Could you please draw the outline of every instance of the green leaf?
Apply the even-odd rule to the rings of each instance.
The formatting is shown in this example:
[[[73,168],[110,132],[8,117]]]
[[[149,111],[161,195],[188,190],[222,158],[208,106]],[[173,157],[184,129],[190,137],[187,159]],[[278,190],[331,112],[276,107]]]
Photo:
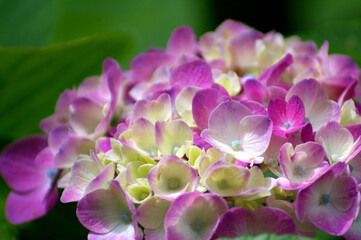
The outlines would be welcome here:
[[[1,118],[0,133],[0,138],[4,142],[27,135],[39,132],[38,124],[40,120],[52,114],[58,97],[66,88],[72,88],[75,84],[79,84],[83,79],[92,75],[97,75],[101,74],[102,62],[106,57],[111,57],[121,61],[129,55],[132,49],[132,41],[129,35],[118,33],[105,33],[66,43],[44,48],[0,48],[0,114]]]
[[[320,47],[325,40],[329,40],[329,52],[332,54],[337,53],[351,56],[358,65],[361,66],[361,44],[360,40],[361,32],[361,20],[360,15],[361,1],[357,0],[350,0],[344,1],[341,5],[339,0],[330,0],[326,1],[322,0],[306,0],[302,1],[293,1],[290,5],[288,17],[290,26],[292,26],[293,33],[301,36],[303,40],[314,40]]]
[[[190,25],[198,35],[210,30],[215,24],[211,14],[213,9],[208,0],[151,0],[137,0],[133,1],[125,0],[31,0],[1,0],[0,5],[0,46],[23,46],[42,47],[57,43],[64,42],[107,31],[118,32],[118,31],[130,33],[136,39],[136,47],[133,54],[146,51],[149,46],[165,47],[167,40],[174,28],[184,25]]]

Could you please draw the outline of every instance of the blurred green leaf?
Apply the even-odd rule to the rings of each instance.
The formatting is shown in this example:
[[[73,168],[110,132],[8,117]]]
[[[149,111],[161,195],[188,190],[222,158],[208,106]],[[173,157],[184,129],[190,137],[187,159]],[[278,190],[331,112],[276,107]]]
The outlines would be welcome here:
[[[360,40],[361,34],[361,17],[360,13],[361,5],[361,1],[357,0],[348,0],[341,3],[339,0],[330,0],[326,1],[322,0],[306,0],[302,1],[293,1],[289,5],[289,12],[288,16],[290,25],[293,33],[301,36],[303,40],[313,40],[320,47],[325,40],[329,40],[329,53],[334,54],[334,53],[347,55],[351,56],[358,65],[361,66],[361,44]]]
[[[184,25],[190,25],[198,35],[210,30],[215,25],[210,15],[212,7],[207,0],[200,0],[196,1],[190,0],[136,0],[132,1],[126,0],[76,0],[1,0],[0,5],[0,46],[23,46],[42,47],[57,43],[64,42],[107,31],[115,32],[119,31],[131,34],[136,40],[133,54],[146,51],[149,46],[165,47],[167,40],[174,28]],[[134,56],[130,57],[127,62]]]
[[[41,49],[32,48],[0,48],[0,113],[1,117],[0,134],[0,138],[4,141],[10,140],[34,133],[39,132],[38,124],[40,120],[50,115],[54,112],[55,104],[59,94],[67,88],[72,88],[74,84],[78,84],[85,78],[92,75],[98,75],[101,73],[102,61],[108,56],[120,61],[127,57],[132,49],[132,41],[129,35],[118,33],[104,33],[95,36],[82,39]]]
[[[329,54],[341,54],[350,56],[357,63],[360,68],[361,64],[361,44],[360,40],[361,32],[361,20],[350,21],[341,23],[336,23],[332,25],[329,25],[317,30],[306,30],[298,34],[305,40],[309,39],[315,41],[318,46],[321,46],[325,40],[329,40]]]

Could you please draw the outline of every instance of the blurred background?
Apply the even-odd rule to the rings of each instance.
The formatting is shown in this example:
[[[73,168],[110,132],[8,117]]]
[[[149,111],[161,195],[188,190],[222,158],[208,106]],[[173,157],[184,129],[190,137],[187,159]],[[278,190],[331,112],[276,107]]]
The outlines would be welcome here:
[[[298,35],[304,40],[314,40],[319,48],[325,39],[330,43],[330,53],[340,53],[349,55],[361,66],[361,0],[340,0],[266,1],[198,0],[102,0],[0,0],[0,149],[17,139],[35,133],[40,133],[38,126],[40,120],[52,114],[59,94],[66,89],[78,85],[85,77],[100,74],[102,61],[108,56],[117,60],[124,70],[128,69],[130,60],[137,54],[145,51],[151,46],[164,48],[171,33],[175,28],[184,25],[190,25],[198,36],[213,30],[221,23],[228,18],[243,22],[263,32],[274,30],[287,36]],[[7,222],[4,213],[5,200],[10,190],[0,177],[0,240],[29,239],[86,239],[88,231],[81,226],[75,215],[76,204],[58,204],[47,216],[30,223],[14,226]]]

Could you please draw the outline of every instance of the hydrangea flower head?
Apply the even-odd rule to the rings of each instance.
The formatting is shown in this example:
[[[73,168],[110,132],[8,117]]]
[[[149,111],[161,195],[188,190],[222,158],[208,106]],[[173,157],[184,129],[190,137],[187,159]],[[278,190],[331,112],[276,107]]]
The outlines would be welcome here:
[[[11,223],[18,224],[43,216],[55,205],[58,197],[57,187],[64,188],[60,199],[62,203],[77,202],[76,214],[81,224],[90,231],[87,239],[98,240],[138,239],[155,240],[197,239],[203,240],[269,233],[313,237],[318,229],[333,235],[341,235],[352,240],[360,237],[361,123],[358,83],[361,79],[359,68],[349,56],[329,54],[327,40],[319,50],[313,41],[302,42],[298,37],[285,38],[277,32],[262,33],[243,24],[228,19],[214,31],[201,36],[198,43],[193,30],[187,26],[181,26],[173,31],[165,49],[150,48],[148,52],[139,54],[131,61],[129,70],[122,70],[115,60],[108,58],[104,61],[101,75],[85,79],[78,88],[64,91],[59,98],[53,115],[41,121],[40,128],[47,134],[26,137],[4,148],[0,156],[0,173],[12,190],[6,202],[6,216]]]

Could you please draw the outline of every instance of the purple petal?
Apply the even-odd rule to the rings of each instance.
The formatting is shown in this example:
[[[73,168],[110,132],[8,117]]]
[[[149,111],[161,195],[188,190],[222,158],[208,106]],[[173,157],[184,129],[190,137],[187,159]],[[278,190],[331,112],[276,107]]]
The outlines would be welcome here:
[[[315,136],[316,132],[313,132],[312,125],[309,123],[307,123],[303,129],[301,131],[301,136],[302,142],[315,141]]]
[[[181,26],[183,27],[176,28],[173,32],[168,42],[167,47],[167,52],[169,53],[177,56],[188,55],[194,54],[197,42],[196,43],[196,38],[192,28],[191,28],[187,26]]]
[[[260,75],[257,80],[263,83],[267,86],[275,85],[279,82],[282,75],[286,70],[293,62],[293,60],[292,55],[288,53],[288,54],[275,64],[269,68]]]
[[[239,139],[239,125],[242,119],[246,116],[251,115],[251,111],[246,107],[237,101],[231,100],[222,103],[217,106],[212,112],[209,118],[208,125],[209,130],[213,138],[226,144],[231,145],[232,141]]]
[[[95,149],[95,142],[92,140],[75,136],[72,136],[68,138],[68,139],[60,148],[58,152],[55,156],[54,163],[55,167],[60,168],[64,168],[71,167],[79,154],[89,154],[89,153],[91,149]]]
[[[177,240],[186,239],[210,239],[217,225],[219,216],[223,213],[227,211],[228,207],[224,199],[214,194],[203,194],[199,192],[194,192],[192,193],[184,194],[175,200],[170,207],[166,215],[164,223],[167,239]]]
[[[144,229],[145,239],[150,240],[167,240],[164,228],[162,226],[156,229]]]
[[[100,151],[105,153],[106,152],[110,150],[111,150],[111,138],[104,138],[104,139],[97,143],[97,149]]]
[[[246,30],[241,33],[230,41],[230,49],[233,56],[234,62],[238,65],[242,67],[247,67],[252,66],[256,63],[257,59],[256,60],[255,44],[256,40],[262,38],[263,34],[257,31],[250,29],[251,30]]]
[[[322,230],[334,235],[343,235],[351,225],[357,214],[359,209],[360,199],[356,181],[351,177],[345,177],[341,176],[345,166],[344,162],[339,162],[334,165],[324,174],[319,178],[310,186],[301,190],[298,194],[296,201],[296,215],[301,222],[307,215],[313,224]]]
[[[193,98],[192,103],[192,109],[194,121],[201,130],[208,128],[208,123],[209,117],[211,113],[215,108],[217,105],[224,101],[227,97],[221,93],[222,92],[217,89],[213,88],[207,88],[209,89],[204,89],[197,91],[197,92]]]
[[[314,207],[319,205],[319,197],[315,193],[321,190],[325,192],[329,192],[332,186],[330,183],[332,182],[334,178],[342,174],[343,170],[344,172],[345,164],[342,162],[338,162],[331,167],[310,186],[301,190],[298,194],[296,200],[296,214],[298,219],[302,222],[306,217],[310,209]]]
[[[171,99],[169,95],[170,94],[163,93],[155,100],[149,101],[145,100],[141,100],[136,102],[133,108],[133,113],[132,120],[133,122],[139,118],[142,117],[146,118],[154,124],[155,124],[156,121],[162,121],[162,120],[166,121],[170,119],[171,118],[172,110],[172,106]]]
[[[97,137],[104,134],[109,126],[112,116],[118,103],[119,95],[121,89],[122,79],[122,75],[119,64],[114,60],[110,58],[107,58],[103,63],[103,75],[102,77],[106,79],[108,88],[109,89],[111,98],[110,97],[109,109],[106,115],[102,121],[96,127],[94,131],[94,137]]]
[[[134,234],[134,226],[129,225],[125,226],[120,224],[121,225],[116,226],[113,230],[107,233],[103,234],[99,234],[92,232],[91,231],[88,235],[88,240],[114,240],[118,239],[125,240],[141,240],[143,236],[143,234],[141,230],[137,230],[136,234],[135,232]]]
[[[82,225],[93,232],[102,234],[107,233],[119,227],[123,232],[132,233],[134,238],[136,231],[135,208],[134,206],[125,194],[116,180],[112,180],[108,189],[98,189],[88,194],[81,199],[78,204],[76,213],[78,218]]]
[[[99,123],[104,119],[102,112],[103,112],[103,107],[97,103],[88,98],[80,97],[73,101],[72,105],[73,111],[70,116],[70,123],[75,132],[79,135],[85,136],[90,135],[94,132]]]
[[[33,220],[40,217],[44,215],[54,207],[57,201],[58,197],[58,192],[57,188],[50,189],[50,182],[48,185],[44,185],[31,192],[23,193],[11,192],[7,199],[6,204],[6,216],[9,221],[14,224],[18,224]]]
[[[43,166],[38,165],[34,162],[36,157],[47,145],[47,140],[46,136],[40,135],[34,135],[19,140],[13,143],[4,149],[0,157],[0,170],[1,174],[8,185],[16,191],[21,192],[25,192],[33,190],[44,183],[44,180],[46,183],[48,178],[47,174],[48,168]]]
[[[305,116],[305,112],[303,103],[301,99],[297,96],[292,96],[288,102],[286,111],[287,113],[287,117],[288,121],[292,123],[295,126],[299,126],[303,124],[304,122]]]
[[[345,232],[344,237],[348,240],[357,240],[361,239],[361,215],[359,212],[358,216],[346,233]]]
[[[361,183],[361,156],[360,154],[355,157],[348,163],[349,165],[349,171],[347,173],[352,176],[356,179],[358,183]]]
[[[178,84],[183,87],[192,86],[203,88],[210,88],[212,85],[212,73],[210,68],[208,64],[201,60],[196,60],[196,61],[184,63],[179,66],[173,70],[170,77],[170,81],[171,85]]]
[[[55,114],[47,118],[43,119],[39,125],[39,127],[47,133],[48,133],[55,127],[63,123],[68,122],[68,119],[69,107],[73,101],[77,96],[77,92],[74,88],[74,90],[65,90],[59,97],[56,106],[55,110]]]
[[[357,197],[358,191],[357,187],[357,183],[353,177],[347,176],[341,176],[333,183],[331,191],[332,193],[332,199],[331,201],[334,206],[338,211],[345,212],[350,210],[355,205],[355,201]],[[353,213],[355,214],[359,213],[357,212],[358,213]]]
[[[254,115],[252,116],[247,116],[242,119],[239,126],[239,130],[241,138],[241,145],[243,150],[250,153],[254,156],[259,156],[265,152],[269,144],[272,134],[272,121],[265,116],[259,115]]]
[[[229,210],[223,215],[221,217],[216,232],[211,239],[216,239],[222,237],[227,237],[234,238],[239,236],[248,235],[255,236],[264,233],[274,233],[278,235],[287,234],[297,234],[297,229],[292,217],[282,210],[274,208],[264,207],[258,209],[253,212],[245,208],[233,208]]]
[[[154,194],[163,199],[168,200],[173,200],[182,194],[186,192],[191,192],[195,190],[197,183],[198,178],[195,170],[187,164],[177,157],[173,155],[169,155],[161,159],[156,166],[152,168],[148,174],[148,181],[151,189],[153,190]]]
[[[106,186],[106,183],[113,179],[114,179],[115,169],[115,164],[113,163],[109,163],[100,173],[100,174],[93,179],[86,188],[84,194],[85,194],[89,193],[98,189]]]
[[[245,82],[244,87],[245,95],[247,96],[248,100],[252,100],[257,102],[262,103],[271,96],[267,88],[260,82],[254,79],[250,79]]]
[[[166,66],[172,63],[173,61],[173,57],[169,55],[164,52],[147,52],[149,53],[144,53],[140,54],[133,59],[130,64],[130,66],[132,73],[133,79],[138,82],[146,81],[149,80],[153,73],[156,68],[160,66]]]
[[[267,111],[263,105],[258,102],[250,100],[241,101],[241,103],[247,107],[252,113],[254,115],[267,115]]]
[[[268,103],[268,108],[267,106],[268,111],[268,115],[269,117],[272,121],[275,126],[283,126],[286,121],[287,123],[287,110],[286,112],[287,102],[282,99],[277,98],[275,99],[271,99]]]
[[[47,147],[41,151],[37,156],[35,160],[35,164],[38,165],[49,167],[54,167],[54,159],[55,155],[52,152],[49,147]]]
[[[359,75],[359,70],[357,65],[353,60],[351,57],[343,55],[336,54],[328,56],[328,60],[329,74],[332,76],[350,76],[356,79],[358,79]]]
[[[78,187],[73,183],[71,183],[65,188],[61,196],[60,201],[63,203],[74,202],[78,201],[83,197],[84,193],[84,189],[81,189]]]
[[[296,95],[300,97],[303,102],[305,109],[305,113],[307,117],[312,108],[317,103],[326,99],[328,99],[326,92],[322,86],[317,80],[313,79],[306,79],[301,81],[296,84],[289,90],[287,95],[286,97],[286,101],[287,101],[294,95]]]
[[[249,27],[245,25],[240,22],[235,21],[230,19],[227,19],[218,26],[215,32],[221,36],[228,36],[231,38],[238,35],[239,34],[246,30],[250,29]]]

